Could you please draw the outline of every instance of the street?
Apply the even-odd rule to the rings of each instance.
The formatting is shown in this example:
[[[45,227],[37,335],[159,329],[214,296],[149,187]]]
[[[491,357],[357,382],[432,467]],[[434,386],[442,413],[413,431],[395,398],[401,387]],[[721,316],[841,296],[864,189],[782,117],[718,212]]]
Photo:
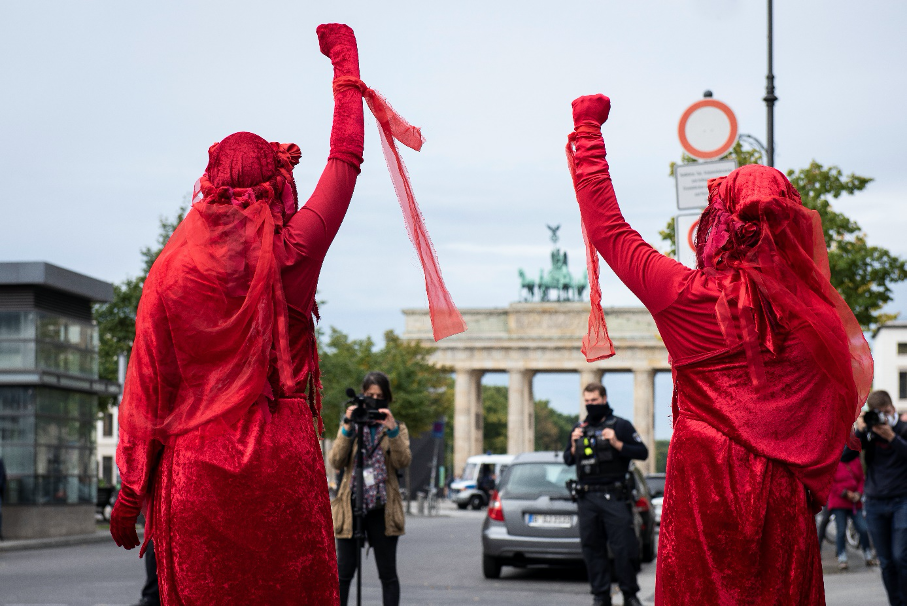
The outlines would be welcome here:
[[[398,566],[403,604],[430,605],[460,605],[477,603],[530,606],[587,606],[592,602],[584,570],[504,568],[501,580],[487,580],[482,577],[480,529],[485,512],[460,511],[446,504],[440,517],[430,518],[412,516],[407,518],[407,533],[399,543]],[[20,604],[88,606],[134,604],[144,579],[144,567],[135,550],[128,552],[118,548],[112,542],[43,549],[0,552],[0,605],[9,606]],[[877,567],[866,568],[859,555],[851,552],[850,570],[841,573],[837,568],[832,546],[826,544],[822,550],[828,606],[883,606],[887,603]],[[362,604],[373,606],[381,605],[381,592],[371,552],[366,560]],[[655,579],[655,562],[644,565],[639,577],[640,597],[645,604],[652,604]],[[349,604],[355,604],[355,583]],[[617,605],[621,603],[620,594],[614,598]]]

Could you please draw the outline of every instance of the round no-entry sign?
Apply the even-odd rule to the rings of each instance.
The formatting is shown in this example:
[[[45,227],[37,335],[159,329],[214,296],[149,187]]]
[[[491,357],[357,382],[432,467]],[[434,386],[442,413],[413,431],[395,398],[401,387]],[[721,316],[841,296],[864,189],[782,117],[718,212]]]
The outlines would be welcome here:
[[[728,152],[733,146],[737,137],[737,122],[734,114],[726,104],[713,99],[703,99],[688,107],[679,121],[678,132],[680,142],[685,151],[693,157],[703,160],[718,158]]]

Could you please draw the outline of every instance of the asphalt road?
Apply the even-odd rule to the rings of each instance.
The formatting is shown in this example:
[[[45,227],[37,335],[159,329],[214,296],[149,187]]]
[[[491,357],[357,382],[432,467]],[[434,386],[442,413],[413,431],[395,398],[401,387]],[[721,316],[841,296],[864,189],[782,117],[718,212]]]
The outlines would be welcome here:
[[[481,548],[479,536],[484,512],[457,511],[446,508],[440,518],[409,517],[407,521],[407,535],[399,542],[398,565],[402,588],[402,603],[422,606],[484,604],[534,606],[587,606],[592,602],[583,569],[563,570],[503,568],[502,579],[488,581],[482,577],[480,558]],[[135,551],[127,552],[114,546],[112,542],[33,550],[0,552],[0,604],[7,606],[22,604],[36,605],[63,604],[75,606],[134,604],[144,579],[144,568]],[[828,606],[883,606],[887,603],[877,568],[866,568],[858,554],[852,553],[849,571],[838,572],[832,546],[826,545],[823,554]],[[381,605],[380,588],[371,552],[365,566],[363,604],[373,606]],[[641,600],[652,605],[655,578],[655,563],[644,565],[639,578]],[[615,597],[616,604],[621,601],[620,594]]]

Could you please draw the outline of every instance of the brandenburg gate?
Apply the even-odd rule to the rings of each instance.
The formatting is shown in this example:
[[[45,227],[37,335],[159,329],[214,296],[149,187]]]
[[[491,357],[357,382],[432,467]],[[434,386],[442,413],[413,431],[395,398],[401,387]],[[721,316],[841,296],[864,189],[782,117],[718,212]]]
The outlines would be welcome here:
[[[481,378],[485,372],[507,372],[509,376],[507,436],[508,453],[514,454],[534,450],[535,426],[532,383],[535,374],[545,372],[578,372],[580,391],[587,383],[601,381],[605,372],[630,371],[634,376],[633,423],[650,452],[649,458],[639,466],[646,472],[655,471],[654,410],[654,380],[656,371],[670,371],[667,353],[651,316],[645,308],[605,308],[605,319],[617,354],[609,359],[587,363],[580,351],[581,342],[588,329],[589,302],[567,301],[511,303],[507,308],[461,310],[468,327],[466,332],[434,343],[428,309],[404,309],[405,321],[404,338],[421,342],[436,349],[431,360],[437,364],[453,368],[455,373],[454,464],[456,471],[462,470],[468,456],[483,453],[483,421]],[[579,396],[578,411],[584,413]]]

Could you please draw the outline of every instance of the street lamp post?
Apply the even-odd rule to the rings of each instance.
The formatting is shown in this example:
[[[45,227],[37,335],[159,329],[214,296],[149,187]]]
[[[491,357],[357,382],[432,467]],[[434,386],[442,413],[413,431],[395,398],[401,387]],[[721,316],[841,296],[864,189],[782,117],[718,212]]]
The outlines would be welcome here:
[[[768,68],[766,90],[766,94],[763,99],[767,106],[767,166],[774,167],[774,147],[773,124],[773,116],[774,104],[777,99],[774,92],[774,79],[772,71],[772,0],[768,0]]]

